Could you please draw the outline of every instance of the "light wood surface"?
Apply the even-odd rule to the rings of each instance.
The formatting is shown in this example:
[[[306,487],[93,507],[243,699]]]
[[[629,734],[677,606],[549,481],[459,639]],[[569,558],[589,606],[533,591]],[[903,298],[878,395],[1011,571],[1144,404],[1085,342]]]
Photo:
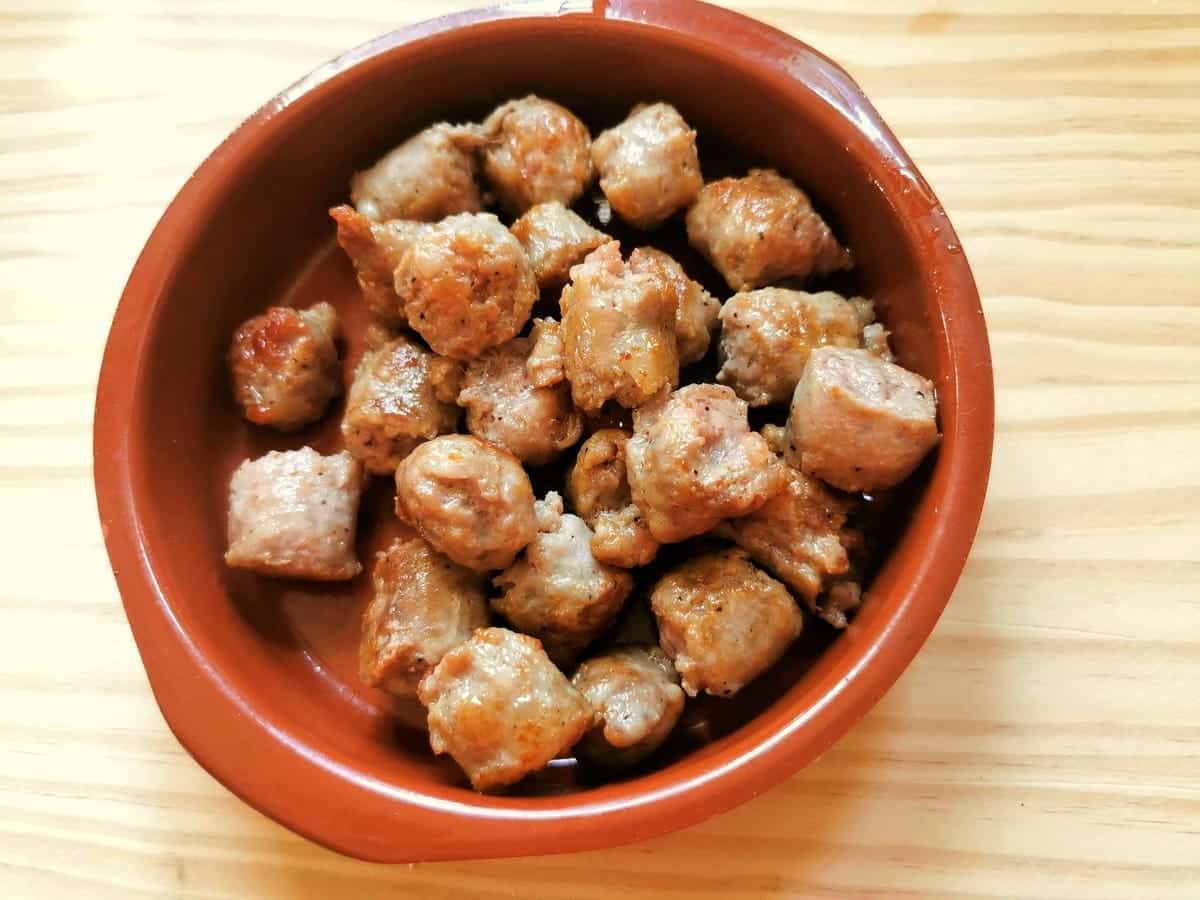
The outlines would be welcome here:
[[[677,835],[609,852],[513,861],[384,868],[350,861],[306,843],[242,804],[202,771],[172,738],[154,704],[106,564],[91,493],[90,430],[95,379],[110,316],[138,249],[188,172],[259,102],[333,54],[397,25],[468,5],[456,2],[207,0],[2,0],[0,10],[0,481],[5,574],[0,592],[0,898],[188,898],[609,897],[834,896],[1200,898],[1200,5],[1186,0],[1010,0],[925,2],[780,0],[730,4],[799,35],[845,64],[867,90],[945,202],[965,244],[985,300],[998,379],[998,429],[993,479],[979,540],[956,595],[925,650],[877,709],[816,765],[740,809]]]

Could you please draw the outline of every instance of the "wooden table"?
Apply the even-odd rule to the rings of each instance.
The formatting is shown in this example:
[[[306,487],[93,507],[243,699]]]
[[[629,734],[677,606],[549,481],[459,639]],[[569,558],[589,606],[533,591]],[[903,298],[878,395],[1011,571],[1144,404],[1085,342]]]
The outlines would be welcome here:
[[[964,241],[985,300],[996,364],[999,419],[993,480],[978,543],[956,595],[926,648],[878,708],[817,764],[752,803],[684,833],[609,852],[528,860],[386,868],[349,861],[304,842],[239,802],[195,764],[169,733],[150,694],[103,552],[92,495],[90,433],[95,378],[110,316],[137,251],[188,172],[257,104],[332,54],[400,24],[466,5],[454,2],[190,0],[169,3],[2,0],[0,14],[0,481],[6,576],[0,595],[0,898],[185,898],[612,897],[834,896],[1200,898],[1200,6],[1188,0],[1014,0],[921,2],[780,0],[732,4],[805,38],[848,66],[877,104],[942,197]]]

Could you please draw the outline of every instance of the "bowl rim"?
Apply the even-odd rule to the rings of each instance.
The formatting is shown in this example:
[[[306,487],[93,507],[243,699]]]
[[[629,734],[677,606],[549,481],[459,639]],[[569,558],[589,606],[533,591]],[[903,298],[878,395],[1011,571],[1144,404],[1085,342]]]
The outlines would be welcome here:
[[[96,493],[103,534],[123,605],[161,712],[181,744],[206,770],[251,806],[317,843],[351,856],[381,862],[476,858],[597,849],[658,835],[704,820],[760,793],[815,759],[864,715],[893,684],[925,641],[951,596],[972,544],[984,504],[994,435],[993,380],[987,334],[978,293],[965,255],[940,203],[881,118],[848,74],[825,56],[785,33],[741,14],[691,0],[595,0],[530,0],[524,3],[460,12],[403,28],[353,48],[301,78],[251,115],[203,162],[168,206],[134,265],[114,316],[99,376],[93,436]],[[604,802],[590,799],[592,793],[520,800],[484,797],[453,800],[384,784],[269,721],[216,671],[180,624],[151,561],[135,491],[136,420],[150,325],[190,239],[232,177],[229,168],[269,135],[272,126],[338,76],[365,61],[462,29],[501,29],[533,21],[565,28],[611,26],[657,29],[660,37],[712,52],[718,35],[723,54],[751,56],[773,83],[816,93],[857,125],[896,168],[883,185],[899,214],[940,234],[933,267],[953,393],[942,400],[955,406],[953,429],[947,428],[935,482],[944,488],[925,559],[916,561],[905,588],[907,595],[821,699],[760,743],[735,756],[718,755],[694,775]]]

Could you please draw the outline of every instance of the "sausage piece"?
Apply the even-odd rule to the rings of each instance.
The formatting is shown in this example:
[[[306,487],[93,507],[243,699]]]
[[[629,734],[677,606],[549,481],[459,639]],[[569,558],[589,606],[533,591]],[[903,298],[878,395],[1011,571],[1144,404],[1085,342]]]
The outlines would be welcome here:
[[[376,222],[397,219],[433,221],[459,213],[480,211],[483,201],[475,180],[476,168],[475,155],[483,140],[475,127],[438,123],[418,133],[385,155],[369,168],[355,173],[350,180],[350,199],[361,214]]]
[[[559,288],[567,282],[570,269],[610,238],[590,225],[578,215],[558,201],[549,201],[532,207],[513,223],[511,230],[525,249],[541,290]]]
[[[585,697],[595,712],[595,723],[578,747],[579,754],[601,766],[616,768],[634,765],[653,753],[666,739],[678,721],[685,704],[685,694],[679,686],[679,677],[665,653],[658,647],[629,646],[616,649],[590,659],[582,664],[572,677],[572,683]]]
[[[826,345],[858,347],[863,326],[855,303],[833,292],[812,293],[776,288],[736,293],[721,309],[721,333],[718,352],[721,365],[716,381],[731,386],[751,407],[788,404],[813,349]]]
[[[518,216],[537,204],[555,200],[569,207],[593,180],[593,170],[590,155],[590,134],[584,123],[561,105],[530,94],[523,99],[507,102],[492,112],[482,125],[485,143],[482,155],[484,174],[502,206],[512,215]]]
[[[352,578],[362,570],[355,553],[356,520],[363,483],[362,466],[347,452],[324,457],[308,446],[294,451],[272,451],[257,459],[243,461],[230,481],[226,565],[267,575],[322,580],[342,580]]]
[[[577,453],[576,459],[566,478],[565,487],[572,508],[593,530],[591,545],[593,555],[601,562],[625,568],[633,568],[651,562],[659,548],[659,543],[651,534],[641,511],[633,504],[626,471],[626,452],[629,434],[619,429],[600,429],[590,436]]]
[[[402,326],[407,323],[402,302],[395,290],[394,272],[413,238],[428,226],[424,223],[405,220],[393,220],[374,222],[347,204],[330,209],[330,214],[337,224],[337,240],[353,264],[361,291],[368,310],[379,320],[391,326]]]
[[[560,300],[566,372],[576,405],[585,411],[598,411],[610,398],[626,408],[638,407],[665,387],[679,383],[679,358],[675,333],[676,297],[663,280],[655,275],[634,271],[622,260],[619,243],[613,241],[602,245],[571,271],[571,283],[563,290]]]
[[[936,396],[932,381],[864,350],[826,347],[814,350],[794,394],[788,419],[789,459],[807,473],[820,478],[841,489],[852,492],[891,487],[908,477],[940,439],[936,422]]]
[[[703,555],[687,562],[663,576],[651,591],[651,606],[657,620],[661,645],[681,676],[683,689],[692,697],[701,691],[729,698],[777,662],[802,631],[802,613],[784,585],[755,567],[740,548]]]
[[[420,533],[433,547],[459,564],[478,571],[507,568],[537,533],[532,487],[527,474],[513,455],[471,435],[445,435],[421,444],[396,467],[396,514]]]
[[[845,627],[847,621],[844,611],[826,603],[821,596],[852,568],[848,549],[861,544],[861,535],[846,525],[851,500],[829,490],[819,481],[788,465],[787,477],[783,488],[756,510],[744,516],[724,522],[714,530],[714,534],[731,540],[748,552],[753,560],[787,585],[811,610],[837,627]]]
[[[538,296],[536,279],[521,245],[493,214],[460,214],[426,227],[414,236],[394,272],[394,285],[408,323],[436,353],[458,360],[472,360],[488,348],[501,345],[516,336],[528,320]]]
[[[432,672],[419,684],[418,697],[427,710],[430,745],[436,754],[449,754],[466,774],[475,789],[482,791],[510,784],[545,766],[553,758],[571,748],[592,724],[592,710],[585,699],[550,660],[536,639],[501,628],[484,628],[446,653]]]
[[[676,306],[675,328],[680,365],[685,366],[698,361],[707,353],[713,333],[716,329],[721,305],[702,285],[688,277],[680,264],[665,252],[649,247],[635,249],[628,263],[632,271],[653,274],[662,279],[675,296]]]
[[[707,184],[687,214],[688,240],[724,277],[733,290],[756,289],[788,277],[805,278],[812,274],[821,275],[851,267],[851,256],[838,242],[825,222],[814,210],[806,194],[791,181],[773,170],[755,169],[743,178],[727,178]]]
[[[542,341],[542,355],[534,359],[535,342],[530,338],[516,338],[501,346],[490,349],[467,365],[458,404],[466,409],[467,428],[470,432],[508,451],[526,464],[541,465],[550,462],[580,439],[584,420],[574,406],[569,385],[564,380],[545,388],[535,385],[530,375],[530,366],[545,379],[544,366],[548,365],[546,345]]]
[[[401,460],[422,442],[455,431],[460,412],[455,403],[462,373],[460,364],[428,351],[412,340],[401,335],[365,352],[357,368],[349,391],[341,428],[346,448],[374,474],[391,474]]]
[[[662,543],[676,542],[706,532],[723,519],[744,515],[759,507],[782,487],[785,476],[782,463],[776,459],[763,437],[749,429],[746,404],[728,387],[694,383],[635,411],[635,431],[626,448],[627,473],[634,502],[644,515],[652,535]]]
[[[372,575],[374,595],[363,616],[359,658],[360,680],[400,696],[415,696],[418,683],[450,649],[468,639],[475,629],[487,626],[489,618],[484,579],[478,573],[460,566],[433,549],[425,540],[417,537],[395,540],[386,551],[378,553]]]
[[[526,372],[531,384],[537,387],[551,387],[566,381],[565,371],[564,350],[560,322],[550,318],[535,319],[530,335],[530,353],[526,363]]]
[[[339,332],[338,316],[331,305],[321,302],[306,310],[272,306],[264,313],[248,320],[236,330],[227,356],[236,400],[248,421],[285,431],[293,431],[321,418],[330,401],[341,392],[340,362],[335,341]]]
[[[615,622],[633,586],[632,576],[628,571],[597,562],[591,551],[592,532],[580,517],[563,513],[562,499],[551,491],[538,505],[539,532],[515,564],[494,578],[493,583],[502,590],[500,596],[493,600],[493,608],[520,630],[539,638],[553,660],[565,664]]]
[[[593,162],[600,176],[600,186],[613,210],[633,226],[647,230],[656,228],[677,211],[689,205],[695,200],[703,185],[696,145],[696,133],[673,106],[662,102],[636,106],[622,123],[600,134],[592,145],[591,152]]]

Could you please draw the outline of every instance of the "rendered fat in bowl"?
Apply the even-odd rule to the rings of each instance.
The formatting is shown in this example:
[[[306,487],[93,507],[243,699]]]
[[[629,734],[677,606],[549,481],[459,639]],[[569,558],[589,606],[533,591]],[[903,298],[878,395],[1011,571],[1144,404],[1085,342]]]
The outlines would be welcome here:
[[[407,28],[354,49],[291,86],[248,119],[197,171],[165,212],[134,268],[112,324],[99,383],[94,432],[94,467],[101,522],[117,583],[156,698],[172,731],[199,763],[245,801],[297,832],[350,856],[386,862],[494,857],[594,849],[654,836],[701,821],[765,791],[821,754],[874,705],[915,655],[947,603],[968,554],[983,505],[993,437],[993,382],[985,323],[969,267],[945,213],[907,155],[854,82],[832,61],[779,31],[734,13],[686,0],[589,2],[465,12]],[[508,796],[475,795],[451,763],[433,758],[410,711],[355,683],[354,665],[335,644],[337,603],[360,614],[370,588],[367,574],[325,595],[282,584],[250,583],[221,564],[227,480],[239,460],[309,443],[322,453],[337,452],[337,414],[293,437],[263,436],[242,425],[229,396],[222,355],[237,324],[279,299],[301,307],[330,298],[351,335],[364,329],[352,271],[337,252],[325,210],[346,198],[348,177],[433,121],[467,121],[530,89],[570,105],[595,131],[618,122],[635,103],[659,100],[675,105],[705,143],[725,142],[749,166],[774,166],[804,187],[853,253],[862,287],[893,332],[897,360],[937,384],[943,443],[924,469],[913,512],[851,626],[812,662],[782,663],[763,677],[758,701],[729,708],[724,735],[709,743],[662,747],[654,770],[593,786],[561,767]],[[288,247],[265,263],[256,241],[287,223]],[[359,558],[370,559],[391,537],[360,536]],[[345,364],[350,372],[362,349],[350,344]],[[395,98],[382,115],[377,97]],[[386,507],[368,492],[366,507]]]

